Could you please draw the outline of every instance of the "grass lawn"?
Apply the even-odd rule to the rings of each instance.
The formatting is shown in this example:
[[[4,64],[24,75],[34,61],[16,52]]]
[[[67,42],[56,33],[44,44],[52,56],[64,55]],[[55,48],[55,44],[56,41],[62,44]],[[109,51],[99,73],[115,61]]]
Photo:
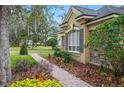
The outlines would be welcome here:
[[[44,58],[48,58],[48,54],[52,54],[52,48],[47,46],[48,47],[41,46],[37,46],[39,47],[36,47],[33,49],[30,48],[28,49],[29,53],[37,53]]]
[[[32,64],[36,62],[35,61],[31,56],[27,55],[19,55],[19,52],[20,48],[18,47],[11,47],[10,50],[11,63],[12,67],[14,67],[16,62],[19,60],[20,62],[20,60],[24,60],[28,61]],[[43,57],[46,58],[48,57],[48,53],[50,53],[51,55],[52,51],[51,47],[45,47],[39,46],[41,47],[35,47],[34,49],[28,48],[28,52],[31,53],[37,53]]]

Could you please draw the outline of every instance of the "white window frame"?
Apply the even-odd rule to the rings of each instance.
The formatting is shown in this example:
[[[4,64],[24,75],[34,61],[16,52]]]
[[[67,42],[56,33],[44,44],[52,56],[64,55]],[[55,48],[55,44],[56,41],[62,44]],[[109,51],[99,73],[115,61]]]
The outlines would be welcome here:
[[[79,46],[79,38],[80,40],[79,34],[79,30],[74,30],[76,31],[70,31],[68,34],[68,51],[73,52],[79,52],[78,48]]]

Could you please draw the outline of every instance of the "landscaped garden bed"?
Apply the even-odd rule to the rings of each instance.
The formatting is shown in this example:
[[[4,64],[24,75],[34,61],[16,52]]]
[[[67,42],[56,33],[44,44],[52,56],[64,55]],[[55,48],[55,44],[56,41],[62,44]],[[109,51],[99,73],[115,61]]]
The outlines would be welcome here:
[[[66,63],[62,62],[60,58],[54,58],[56,57],[52,58],[51,62],[62,68],[71,73],[82,80],[92,85],[93,86],[106,86],[106,87],[110,86],[114,87],[115,86],[122,86],[124,85],[123,78],[120,80],[120,83],[116,84],[116,81],[112,81],[112,76],[111,78],[110,74],[106,73],[102,73],[102,75],[99,71],[99,67],[91,64],[85,64],[73,61],[69,62],[71,63]]]
[[[18,53],[19,49],[20,48],[11,48],[11,59],[12,75],[12,80],[10,84],[7,86],[16,87],[60,87],[63,85],[57,81],[59,80],[57,80],[51,76],[50,71],[36,62],[30,55],[21,55]]]
[[[51,76],[49,71],[48,71],[43,67],[38,64],[36,64],[27,68],[21,68],[23,69],[17,68],[13,69],[12,72],[12,84],[9,85],[12,87],[60,87],[63,85],[56,80],[56,79]]]

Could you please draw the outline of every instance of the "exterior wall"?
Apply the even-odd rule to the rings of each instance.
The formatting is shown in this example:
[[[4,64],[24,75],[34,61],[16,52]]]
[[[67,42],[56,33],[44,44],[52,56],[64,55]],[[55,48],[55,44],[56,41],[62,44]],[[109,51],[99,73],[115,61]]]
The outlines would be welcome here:
[[[90,31],[94,30],[97,25],[105,21],[106,20],[110,19],[116,16],[117,15],[115,15],[101,19],[100,19],[93,23],[93,22],[85,24],[79,25],[82,23],[78,22],[76,21],[75,18],[77,15],[77,14],[72,12],[70,18],[68,20],[68,25],[65,31],[63,32],[65,33],[58,34],[58,38],[61,39],[63,35],[64,37],[65,35],[65,43],[64,45],[66,46],[62,47],[63,46],[59,47],[64,50],[67,50],[67,46],[66,48],[67,44],[68,46],[66,38],[67,37],[67,33],[72,30],[73,30],[73,25],[80,27],[80,29],[83,29],[83,43],[82,41],[84,47],[88,39],[90,32]],[[98,59],[98,54],[99,56],[98,52],[96,53],[92,53],[88,48],[84,48],[83,51],[84,52],[73,52],[67,51],[70,52],[73,58],[73,59],[77,61],[85,64],[86,63],[90,63],[92,61],[96,61]],[[84,20],[81,20],[81,22],[83,21],[87,21],[83,19]],[[97,57],[95,57],[96,55]],[[94,59],[95,58],[97,59]]]
[[[82,27],[81,26],[77,21],[76,23],[75,17],[79,14],[76,12],[72,12],[71,16],[68,21],[68,27],[66,29],[68,30],[65,30],[65,36],[64,34],[65,38],[65,42],[64,46],[65,44],[64,50],[66,50],[66,47],[67,43],[66,39],[66,35],[69,31],[73,30],[73,27],[74,25],[78,27]],[[77,52],[73,51],[75,52],[72,52],[67,50],[67,51],[71,53],[73,59],[79,62],[83,62],[83,53]],[[61,38],[63,35],[62,34],[58,34],[58,38]],[[59,48],[64,49],[62,47]]]
[[[88,48],[84,48],[83,55],[83,63],[88,63],[90,59],[90,53]],[[84,39],[84,43],[83,41],[84,45],[85,46],[89,36],[89,29],[86,24],[83,25],[84,31],[84,37],[83,35]]]
[[[58,41],[61,40],[60,44],[61,42],[61,45],[58,45],[59,48],[63,50],[65,49],[65,46],[62,45],[62,37],[65,37],[65,34],[63,33],[59,33],[58,36]]]
[[[100,51],[95,52],[88,50],[90,49],[85,49],[84,56],[83,56],[85,60],[84,60],[87,64],[87,62],[95,64],[95,65],[99,63],[98,62],[104,61],[103,60],[103,58],[99,56],[104,53]],[[90,31],[93,31],[97,25],[101,24],[102,23],[107,20],[111,19],[113,17],[106,19],[103,20],[99,19],[101,20],[95,23],[86,25],[88,29],[86,30],[85,31],[85,35],[86,35],[88,36],[84,37],[85,39],[88,38],[88,37],[90,33]]]

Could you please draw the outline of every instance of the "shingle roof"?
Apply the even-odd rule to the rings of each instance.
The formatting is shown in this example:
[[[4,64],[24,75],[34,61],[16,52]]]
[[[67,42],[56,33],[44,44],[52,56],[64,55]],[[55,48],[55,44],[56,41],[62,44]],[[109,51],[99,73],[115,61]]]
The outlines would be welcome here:
[[[96,19],[106,16],[110,14],[124,14],[124,9],[110,5],[105,5],[107,6],[104,6],[101,8],[97,10],[97,15],[95,19]]]
[[[90,9],[78,6],[72,6],[83,14],[86,15],[97,15],[97,11],[93,9]]]
[[[84,15],[82,14],[88,15],[96,15],[94,19],[92,20],[95,20],[108,15],[113,14],[124,14],[124,6],[118,7],[117,7],[110,5],[106,5],[101,8],[97,10],[90,9],[77,6],[73,7],[75,8],[81,12],[83,13],[80,15],[78,16]]]

